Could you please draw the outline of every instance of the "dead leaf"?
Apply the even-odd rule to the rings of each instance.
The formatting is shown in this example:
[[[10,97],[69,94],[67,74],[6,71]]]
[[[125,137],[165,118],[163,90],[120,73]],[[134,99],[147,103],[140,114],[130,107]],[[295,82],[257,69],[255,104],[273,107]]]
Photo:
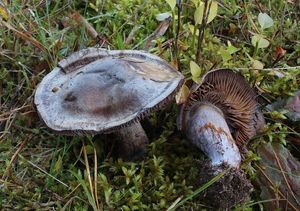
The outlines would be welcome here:
[[[97,31],[94,28],[85,18],[81,16],[79,12],[75,11],[71,11],[73,12],[69,14],[70,18],[74,19],[78,24],[80,27],[82,24],[87,31],[90,36],[94,39],[96,39],[98,35]]]
[[[284,56],[286,54],[286,50],[280,47],[277,47],[275,53],[275,59],[277,60]]]
[[[77,22],[78,26],[82,26],[86,29],[88,34],[94,39],[96,40],[100,40],[102,42],[102,46],[105,43],[107,43],[107,39],[102,35],[98,34],[98,33],[90,23],[78,12],[73,10],[68,16]]]
[[[176,100],[177,105],[179,105],[185,103],[189,96],[190,92],[189,88],[184,84],[180,89],[178,93],[177,93],[175,98]]]
[[[294,121],[300,121],[300,90],[297,92],[296,92],[294,96],[288,99],[287,103],[284,108],[288,110],[290,112],[287,114],[290,119]]]
[[[276,210],[280,209],[285,210],[299,210],[300,206],[300,164],[294,156],[290,153],[288,149],[281,144],[277,143],[271,143],[262,145],[258,149],[258,154],[261,158],[257,166],[258,170],[257,179],[258,184],[261,190],[261,196],[262,200],[267,200],[276,198],[279,200],[273,200],[269,202],[265,203],[266,210]]]
[[[47,52],[47,51],[43,45],[33,37],[25,32],[22,32],[16,29],[15,27],[10,24],[5,22],[0,19],[0,27],[1,25],[3,26],[14,32],[15,34],[25,41],[29,41],[31,43],[36,47],[40,49],[41,51],[46,52]]]
[[[157,29],[154,31],[147,41],[147,43],[145,45],[144,50],[146,50],[150,49],[151,46],[153,46],[153,40],[157,39],[160,36],[164,35],[168,28],[171,22],[171,18],[172,17],[168,18],[161,22]]]

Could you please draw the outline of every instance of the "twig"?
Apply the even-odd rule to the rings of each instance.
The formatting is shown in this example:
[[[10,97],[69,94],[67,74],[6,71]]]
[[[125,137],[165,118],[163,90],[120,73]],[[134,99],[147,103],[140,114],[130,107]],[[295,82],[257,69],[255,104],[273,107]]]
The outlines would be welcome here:
[[[21,110],[25,108],[31,107],[31,105],[25,105],[26,103],[24,105],[18,108],[16,108],[8,112],[7,112],[0,114],[0,116],[2,119],[3,116],[3,118],[7,115],[11,115],[9,114],[14,113]],[[0,122],[1,120],[0,118]]]
[[[180,73],[181,71],[181,67],[179,55],[178,41],[179,37],[180,29],[180,20],[182,8],[181,0],[177,0],[176,2],[177,12],[177,27],[175,40],[174,45],[175,43],[174,48],[175,54],[177,62],[177,68]]]
[[[201,56],[202,47],[202,43],[204,38],[204,34],[205,28],[207,24],[207,21],[210,9],[212,2],[213,1],[208,2],[208,0],[205,0],[204,7],[204,16],[202,20],[202,22],[199,29],[198,41],[197,45],[196,62],[197,63],[199,63]]]
[[[252,45],[252,44],[245,41],[240,40],[236,38],[227,36],[220,34],[213,34],[218,37],[219,37],[224,40],[227,41],[227,40],[231,40],[232,42],[236,42],[241,43],[247,46],[251,47]]]
[[[270,178],[268,177],[264,171],[260,166],[256,164],[255,166],[260,170],[263,175],[271,185],[273,189],[275,187],[276,187]],[[286,200],[290,207],[294,209],[296,211],[297,211],[297,207],[296,209],[295,207],[284,195],[280,190],[278,190],[278,194],[285,200]]]
[[[134,35],[141,27],[139,24],[138,26],[134,26],[133,28],[129,34],[125,41],[126,44],[130,44],[132,41],[134,37]]]
[[[25,41],[29,41],[32,44],[39,49],[44,52],[47,52],[47,48],[46,50],[45,47],[38,41],[30,35],[26,34],[28,33],[22,32],[18,30],[13,26],[0,19],[0,26],[3,26],[12,31],[18,36]]]
[[[274,150],[273,148],[273,153],[276,160],[277,164],[280,169],[280,171],[282,174],[284,180],[292,196],[297,204],[298,205],[300,205],[299,202],[295,196],[294,192],[293,192],[289,183],[283,170],[282,166],[278,157],[275,151]]]
[[[170,17],[166,19],[160,23],[160,24],[152,34],[148,37],[147,36],[147,41],[144,47],[143,46],[143,50],[149,51],[148,50],[152,47],[153,43],[153,40],[157,39],[160,36],[164,35],[167,30],[168,29],[171,22],[171,18]]]
[[[2,86],[3,88],[2,81],[2,80],[0,80],[0,96],[4,96],[3,95],[3,89]],[[1,101],[2,103],[2,98],[0,97],[0,108],[2,108],[2,104]],[[0,130],[1,130],[1,129],[0,128]]]
[[[167,40],[162,43],[162,48],[165,49],[163,48],[168,48],[172,43],[174,39],[175,38],[171,38]],[[181,32],[179,35],[179,37],[183,35],[184,35],[185,32]]]
[[[47,172],[43,169],[32,162],[26,159],[21,155],[19,154],[20,157],[24,160],[30,164],[34,167],[36,168],[45,174],[61,184],[70,189],[71,189],[69,186],[55,177]]]
[[[75,20],[81,27],[81,25],[88,31],[86,32],[102,46],[100,47],[105,46],[106,43],[108,43],[108,40],[102,35],[97,32],[94,28],[85,18],[81,16],[79,12],[75,11],[71,11],[73,12],[68,16],[71,18]]]
[[[13,163],[16,159],[18,155],[25,146],[27,143],[30,138],[31,140],[31,137],[29,137],[24,140],[22,142],[19,147],[13,155],[8,165],[7,166],[3,175],[2,178],[4,181],[4,178],[8,175],[11,170],[11,167]]]
[[[300,66],[294,66],[292,67],[285,67],[269,68],[258,69],[256,68],[250,68],[252,67],[247,68],[239,67],[233,69],[240,70],[259,70],[266,71],[281,70],[287,70],[296,69],[300,69]]]
[[[263,10],[260,4],[257,0],[255,0],[255,3],[258,7],[261,13],[262,11],[263,13]]]
[[[0,138],[0,144],[4,141],[4,137],[8,134],[10,133],[9,130],[11,127],[13,123],[15,118],[16,118],[16,113],[11,113],[11,115],[6,119],[8,120],[3,121],[3,133],[1,130],[0,135],[1,133]],[[1,129],[2,131],[2,128]]]
[[[98,176],[97,167],[97,155],[95,147],[94,148],[94,190],[96,205],[98,210],[100,210],[98,195],[97,190],[97,174]]]
[[[86,168],[88,180],[90,188],[91,194],[92,194],[92,198],[95,200],[94,192],[93,190],[93,186],[91,178],[89,163],[88,161],[86,149],[84,143],[82,143],[83,147],[82,145],[84,157]]]

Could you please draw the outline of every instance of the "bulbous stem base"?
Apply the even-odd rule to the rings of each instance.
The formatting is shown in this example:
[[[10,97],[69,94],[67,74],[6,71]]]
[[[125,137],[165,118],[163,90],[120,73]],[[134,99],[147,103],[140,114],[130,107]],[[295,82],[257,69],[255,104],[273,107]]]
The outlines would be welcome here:
[[[225,210],[230,210],[230,208],[238,204],[240,204],[248,200],[252,191],[253,191],[253,187],[251,183],[247,178],[245,173],[240,169],[232,168],[228,170],[229,166],[227,165],[211,166],[210,163],[201,164],[201,173],[199,177],[199,186],[203,185],[209,181],[221,171],[227,171],[224,176],[214,183],[201,194],[201,201],[210,206],[216,209]]]

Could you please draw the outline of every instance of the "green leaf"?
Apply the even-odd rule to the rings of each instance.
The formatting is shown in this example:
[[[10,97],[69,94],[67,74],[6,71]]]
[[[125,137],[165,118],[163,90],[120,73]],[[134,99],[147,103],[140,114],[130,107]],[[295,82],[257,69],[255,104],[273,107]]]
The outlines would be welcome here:
[[[202,22],[202,21],[204,13],[204,3],[201,1],[199,5],[196,9],[194,15],[194,17],[195,25],[203,23]]]
[[[263,69],[264,68],[264,64],[258,60],[252,60],[251,64],[252,62],[252,67],[255,69]]]
[[[89,3],[89,7],[96,11],[97,13],[99,10],[99,9],[95,4],[91,3]]]
[[[227,49],[228,53],[233,54],[240,50],[240,49],[235,47],[235,46],[232,45],[230,41],[228,41],[228,45]]]
[[[258,21],[262,29],[265,29],[273,26],[274,23],[272,19],[268,14],[264,13],[259,13],[258,17]]]
[[[198,5],[194,14],[195,25],[200,24],[201,24],[204,16],[204,5],[205,5],[201,0],[199,4],[200,5]],[[218,8],[218,4],[217,1],[213,1],[212,0],[211,5],[207,19],[207,23],[209,23],[216,17]],[[208,6],[210,3],[211,2],[208,2]]]
[[[190,61],[190,69],[192,76],[192,78],[196,83],[199,82],[199,79],[201,75],[201,71],[202,72],[200,67],[193,61]]]
[[[161,13],[156,15],[156,19],[159,21],[163,21],[170,17],[171,17],[171,13],[167,12],[163,13]]]
[[[258,48],[267,48],[269,45],[270,44],[268,40],[264,38],[260,35],[254,35],[253,37],[252,35],[251,42],[254,47],[258,46],[256,47]]]
[[[264,65],[263,63],[258,60],[253,59],[247,52],[246,54],[247,56],[250,60],[251,64],[254,69],[263,69]],[[256,76],[258,77],[257,81],[258,80],[260,76]]]
[[[175,10],[174,9],[176,5],[176,0],[166,0],[166,1],[169,5],[171,8],[171,10]]]
[[[202,1],[198,0],[191,0],[197,8],[198,4]]]
[[[231,59],[232,57],[229,51],[224,49],[221,49],[217,52],[221,55],[223,62],[225,62]]]
[[[53,170],[55,173],[61,172],[60,171],[62,167],[62,159],[60,155],[54,165]]]
[[[91,206],[92,206],[93,210],[97,210],[97,207],[95,201],[91,192],[90,192],[88,187],[84,179],[82,179],[82,176],[79,169],[78,170],[77,174],[75,171],[70,170],[71,174],[76,178],[82,187]]]
[[[210,23],[217,15],[218,8],[218,4],[217,1],[212,1],[211,6],[209,12],[208,18],[207,19],[207,23]],[[210,3],[211,2],[207,3],[210,4]]]
[[[122,49],[126,48],[124,46],[123,38],[122,40],[122,36],[119,32],[117,35],[117,39],[118,49],[122,50]]]
[[[192,34],[194,34],[195,26],[190,24],[188,24],[188,27]],[[196,29],[196,34],[194,35],[198,36],[199,34],[199,29]],[[299,61],[299,63],[300,63],[300,62]]]

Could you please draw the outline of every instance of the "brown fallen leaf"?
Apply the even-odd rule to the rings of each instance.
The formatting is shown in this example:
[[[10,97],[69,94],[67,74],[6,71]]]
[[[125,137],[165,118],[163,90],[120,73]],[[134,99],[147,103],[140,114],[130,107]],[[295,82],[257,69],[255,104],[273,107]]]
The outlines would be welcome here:
[[[171,17],[168,18],[161,22],[159,26],[157,28],[148,39],[147,42],[144,47],[144,50],[148,50],[149,49],[153,46],[153,41],[159,37],[160,36],[164,35],[167,30],[168,29],[171,22]]]
[[[300,121],[300,90],[298,90],[293,96],[287,99],[279,99],[266,107],[269,111],[282,110],[284,109],[287,110],[286,117],[287,115],[288,119],[294,122],[296,122]]]
[[[274,64],[277,64],[285,55],[286,54],[286,50],[280,47],[277,47],[275,51],[275,59],[272,64],[272,67],[276,65]]]
[[[286,54],[286,50],[280,47],[277,47],[275,53],[275,59],[278,59],[282,57]]]
[[[296,92],[294,96],[288,99],[288,100],[284,108],[288,110],[290,114],[288,114],[290,118],[291,119],[295,121],[300,121],[300,90],[297,92]]]
[[[100,41],[101,45],[101,47],[105,47],[108,42],[106,38],[102,35],[98,33],[90,23],[78,12],[74,10],[69,14],[69,17],[76,21],[78,25],[78,26],[82,26],[86,29],[88,34],[95,40]]]
[[[270,200],[272,201],[264,203],[264,205],[266,210],[276,210],[280,209],[285,210],[300,210],[300,162],[290,153],[288,149],[281,144],[277,143],[269,143],[259,147],[257,152],[261,159],[256,166],[257,170],[257,174],[256,181],[261,191],[260,196],[262,200]]]
[[[46,52],[47,52],[47,51],[43,45],[33,37],[25,32],[24,31],[20,31],[16,29],[17,28],[12,25],[0,19],[0,26],[3,26],[12,31],[18,36],[25,41],[27,41],[34,45],[36,47],[40,49],[41,51]]]
[[[190,92],[190,91],[187,85],[184,84],[180,89],[178,93],[177,93],[175,97],[177,105],[181,105],[181,104],[185,103],[189,96]]]
[[[128,44],[130,44],[132,41],[134,37],[134,34],[142,27],[140,26],[135,26],[131,31],[126,39],[125,43]]]

